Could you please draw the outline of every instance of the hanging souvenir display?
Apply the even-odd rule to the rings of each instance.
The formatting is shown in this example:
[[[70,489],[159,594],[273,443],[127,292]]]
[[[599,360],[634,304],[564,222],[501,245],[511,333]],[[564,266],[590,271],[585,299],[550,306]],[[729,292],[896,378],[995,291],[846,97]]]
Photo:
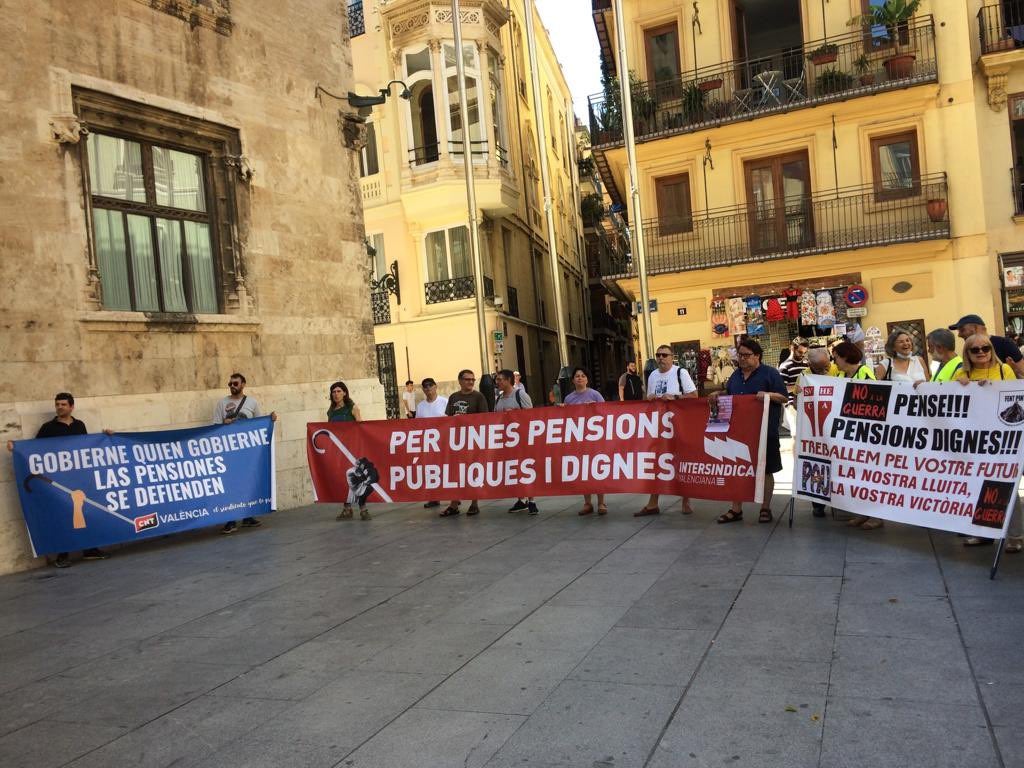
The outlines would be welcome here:
[[[800,318],[800,291],[791,286],[782,293],[785,300],[785,307],[787,319],[791,321],[798,321]]]
[[[817,318],[817,307],[814,294],[810,290],[805,290],[801,293],[799,309],[801,325],[812,326],[816,324]]]
[[[765,317],[768,322],[778,322],[786,319],[786,314],[778,297],[772,297],[766,302]]]
[[[746,324],[746,306],[744,300],[738,297],[731,297],[727,303],[727,313],[730,333],[734,336],[738,336],[747,333]]]
[[[820,328],[828,330],[832,328],[835,324],[836,320],[835,308],[832,299],[832,294],[826,290],[822,290],[817,293],[816,298],[816,325]]]
[[[845,291],[842,287],[832,290],[833,304],[835,311],[835,319],[837,324],[842,323],[846,323],[848,319],[847,306],[845,299]]]
[[[729,325],[725,299],[721,297],[713,297],[711,304],[711,315],[712,333],[714,337],[719,338],[729,337]]]
[[[759,336],[765,334],[764,316],[762,308],[762,300],[760,296],[750,296],[745,299],[746,309],[746,332],[748,335]]]

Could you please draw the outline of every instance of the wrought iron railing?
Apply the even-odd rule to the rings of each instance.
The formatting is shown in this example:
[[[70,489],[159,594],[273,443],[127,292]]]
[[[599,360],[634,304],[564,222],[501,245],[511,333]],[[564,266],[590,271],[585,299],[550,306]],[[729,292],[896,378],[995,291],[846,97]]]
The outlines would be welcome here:
[[[652,82],[633,82],[631,89],[635,134],[638,139],[679,133],[886,91],[937,80],[937,63],[933,17],[924,16],[894,28],[877,27],[806,43],[802,48],[779,50],[774,54],[743,61],[732,61],[692,70],[674,78]],[[622,142],[621,104],[617,89],[609,93],[589,96],[590,135],[595,146],[613,145]]]
[[[414,147],[408,150],[409,156],[409,161],[411,165],[422,165],[439,161],[440,144],[436,142],[435,143]]]
[[[1024,47],[1024,0],[1002,0],[1002,2],[984,6],[978,12],[978,23],[982,54],[992,53]]]
[[[350,38],[356,37],[365,33],[365,25],[363,4],[362,0],[349,0],[348,7],[348,15]]]
[[[515,317],[519,317],[519,309],[517,289],[509,284],[507,287],[507,298],[506,313]]]
[[[603,276],[622,274],[628,271],[629,263],[624,243],[620,235],[614,232],[609,236],[599,222],[593,231],[585,234],[585,242],[588,270],[588,278],[593,279],[599,279]]]
[[[391,320],[390,305],[390,294],[386,291],[371,291],[371,303],[373,322],[374,326],[379,325],[390,324]]]
[[[693,213],[691,231],[680,232],[674,227],[670,235],[659,219],[645,220],[642,229],[646,249],[647,269],[650,274],[686,271],[861,248],[950,237],[946,174],[937,174],[914,179],[906,188],[906,196],[893,200],[873,185],[843,188],[787,199],[783,205],[746,205]],[[601,276],[619,277],[636,274],[635,262],[601,263]]]
[[[428,282],[424,284],[426,305],[453,301],[475,297],[474,275],[467,275],[438,281]]]
[[[508,150],[499,144],[495,143],[495,156],[499,163],[503,167],[507,167],[508,163]]]
[[[469,142],[471,155],[475,160],[487,158],[489,153],[489,146],[487,140],[472,140]],[[448,145],[448,151],[451,156],[461,159],[463,155],[463,141],[449,141]]]
[[[494,283],[493,278],[485,275],[483,278],[484,296],[488,298],[493,298],[495,294],[494,291]]]
[[[1012,192],[1014,203],[1014,214],[1018,216],[1024,215],[1024,173],[1017,169],[1011,168],[1010,171],[1012,188]]]

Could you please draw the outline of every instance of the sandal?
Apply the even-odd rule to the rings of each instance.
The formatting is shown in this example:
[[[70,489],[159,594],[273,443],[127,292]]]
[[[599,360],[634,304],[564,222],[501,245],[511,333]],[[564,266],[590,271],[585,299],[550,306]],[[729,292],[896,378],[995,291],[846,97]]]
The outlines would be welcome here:
[[[857,527],[862,525],[867,522],[868,518],[866,516],[856,515],[854,517],[847,521],[847,526],[852,527]]]
[[[587,503],[579,510],[578,515],[581,516],[591,515],[594,511],[593,504]]]
[[[653,508],[644,507],[639,511],[633,514],[634,517],[639,517],[655,515],[660,515],[660,508],[657,507]]]
[[[966,547],[970,547],[987,546],[993,543],[992,539],[976,537],[971,536],[964,539],[963,545]]]
[[[718,524],[734,523],[732,522],[742,521],[743,517],[742,511],[737,512],[737,511],[730,509],[715,519]]]
[[[772,511],[768,508],[761,508],[759,512],[758,523],[770,523],[774,520]]]
[[[695,513],[692,507],[689,502],[684,500],[680,511],[682,515],[691,515]]]
[[[470,505],[467,511],[467,516],[474,516],[480,514],[480,509],[477,503],[475,502]]]
[[[608,512],[608,507],[604,504],[599,504],[597,511],[597,515],[606,515]],[[1018,552],[1020,545],[1018,543]]]
[[[884,523],[881,519],[875,518],[869,518],[860,525],[862,530],[874,530],[883,527]]]
[[[340,512],[336,515],[336,520],[350,519],[353,515],[353,511],[351,507],[347,503]]]
[[[439,517],[443,517],[458,516],[460,513],[460,509],[449,505],[440,514],[439,512]]]
[[[1019,538],[1012,538],[1008,537],[1005,544],[1004,551],[1009,554],[1016,554],[1021,552],[1024,547],[1024,542]]]

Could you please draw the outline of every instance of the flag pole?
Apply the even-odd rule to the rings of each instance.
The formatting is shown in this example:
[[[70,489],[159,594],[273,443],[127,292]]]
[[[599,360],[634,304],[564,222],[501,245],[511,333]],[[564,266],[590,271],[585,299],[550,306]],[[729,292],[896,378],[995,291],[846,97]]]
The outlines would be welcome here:
[[[614,0],[614,9],[618,58],[619,85],[621,90],[622,120],[629,175],[629,193],[632,205],[630,228],[632,243],[632,252],[637,264],[640,287],[644,337],[643,355],[646,361],[653,361],[653,335],[650,305],[641,201],[639,191],[629,72],[627,56],[622,0]]]

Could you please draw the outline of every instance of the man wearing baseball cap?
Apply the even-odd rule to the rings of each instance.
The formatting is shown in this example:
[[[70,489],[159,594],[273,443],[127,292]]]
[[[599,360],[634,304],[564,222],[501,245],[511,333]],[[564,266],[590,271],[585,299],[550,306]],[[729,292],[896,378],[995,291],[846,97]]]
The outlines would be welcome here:
[[[949,330],[957,331],[958,335],[961,339],[966,339],[975,334],[985,334],[989,336],[995,353],[1000,360],[1010,365],[1019,379],[1024,377],[1024,356],[1017,345],[1006,337],[988,334],[986,328],[984,320],[977,314],[968,314],[959,319],[956,323],[949,326]]]

